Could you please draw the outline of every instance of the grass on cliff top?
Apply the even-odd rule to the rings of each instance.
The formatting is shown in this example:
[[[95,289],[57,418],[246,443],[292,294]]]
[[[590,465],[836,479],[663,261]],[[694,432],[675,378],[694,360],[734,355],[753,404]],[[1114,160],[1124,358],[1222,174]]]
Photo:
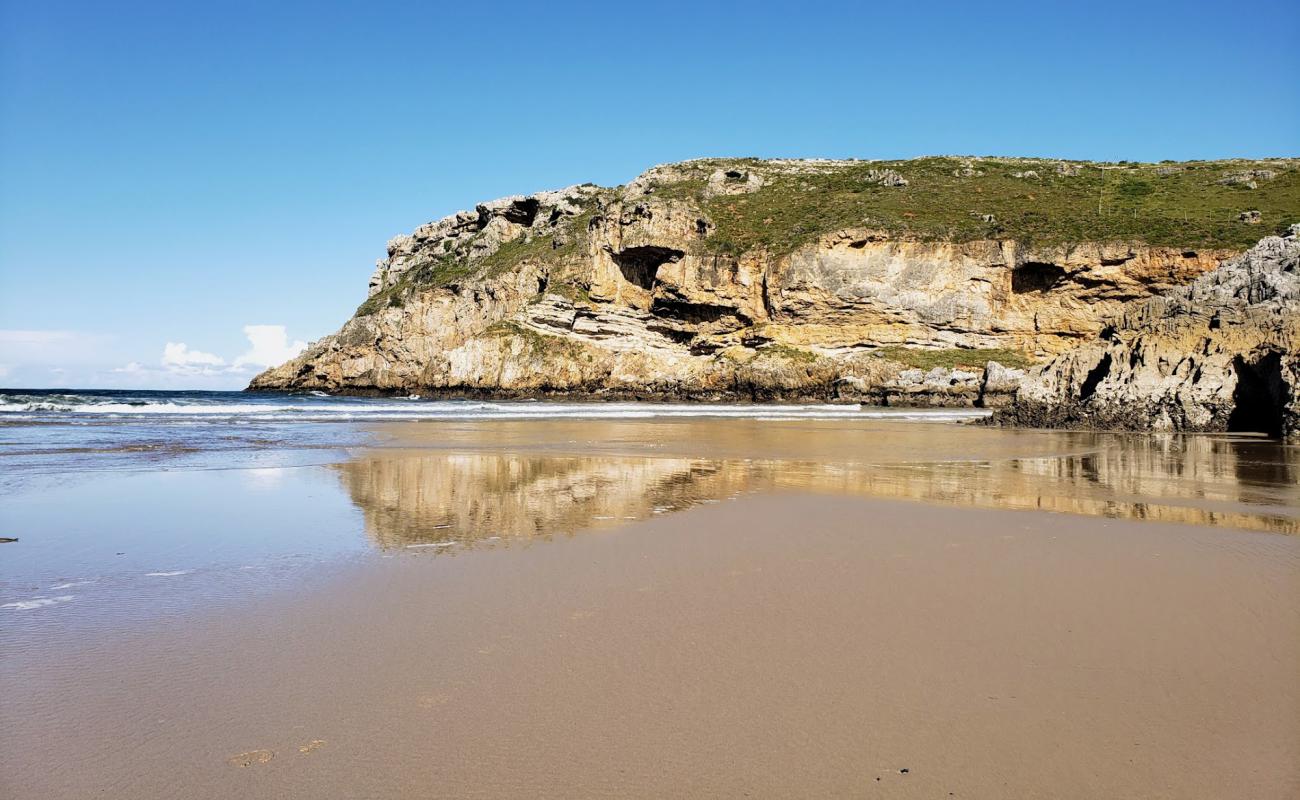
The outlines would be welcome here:
[[[564,227],[565,236],[558,241],[551,235],[537,235],[528,240],[522,237],[502,243],[497,250],[482,258],[470,259],[458,253],[445,253],[434,256],[424,263],[407,271],[398,282],[364,301],[357,309],[357,315],[370,315],[386,307],[401,307],[414,292],[451,286],[463,280],[489,278],[503,274],[528,260],[558,262],[577,253],[585,240],[588,225],[595,208],[590,208],[569,219]]]
[[[884,358],[912,367],[928,371],[936,367],[948,369],[964,368],[971,369],[983,369],[988,361],[995,361],[1007,367],[1022,369],[1034,365],[1035,361],[1022,352],[1006,349],[928,349],[891,346],[878,349],[874,352]]]
[[[1294,161],[1247,162],[1243,161],[1149,164],[1065,162],[1078,166],[1079,175],[1058,175],[1055,160],[935,158],[882,162],[854,162],[789,175],[755,160],[704,161],[683,165],[689,176],[656,186],[655,195],[689,201],[701,206],[717,226],[704,247],[711,252],[735,255],[760,248],[775,254],[785,254],[826,234],[848,227],[866,227],[926,240],[969,241],[980,239],[1010,239],[1041,246],[1087,241],[1127,241],[1182,249],[1213,248],[1245,249],[1266,234],[1283,232],[1287,225],[1300,220],[1300,164]],[[767,182],[755,193],[703,198],[708,175],[719,167],[756,170]],[[1276,171],[1276,178],[1256,180],[1257,188],[1217,183],[1227,174],[1260,168]],[[870,173],[893,169],[908,181],[907,187],[882,186],[870,180]],[[1263,224],[1250,225],[1237,218],[1245,210],[1260,210]],[[1013,177],[1028,170],[1038,176]]]
[[[760,249],[781,256],[837,230],[858,227],[929,241],[961,242],[985,239],[1011,239],[1036,247],[1091,241],[1120,241],[1183,249],[1225,248],[1243,251],[1265,235],[1284,232],[1288,225],[1300,221],[1300,160],[1190,162],[1153,164],[1069,162],[1029,159],[932,157],[901,161],[780,164],[753,159],[706,159],[671,166],[654,188],[655,196],[683,201],[702,209],[717,226],[700,246],[707,253],[736,255]],[[430,254],[427,262],[407,272],[399,282],[365,301],[357,310],[362,316],[390,306],[399,307],[415,292],[501,274],[530,259],[559,264],[583,251],[596,203],[593,199],[582,213],[565,221],[558,241],[548,234],[507,242],[491,255],[473,260],[458,252]],[[708,176],[717,168],[753,170],[766,182],[754,193],[705,197]],[[1255,169],[1273,170],[1274,179],[1256,178],[1256,188],[1219,183],[1225,176]],[[882,186],[871,177],[888,169],[908,180],[907,186]],[[1263,223],[1251,226],[1237,217],[1244,210],[1260,210]],[[1055,167],[1064,162],[1078,169],[1077,175],[1059,175]],[[1037,175],[1015,178],[1030,170]]]

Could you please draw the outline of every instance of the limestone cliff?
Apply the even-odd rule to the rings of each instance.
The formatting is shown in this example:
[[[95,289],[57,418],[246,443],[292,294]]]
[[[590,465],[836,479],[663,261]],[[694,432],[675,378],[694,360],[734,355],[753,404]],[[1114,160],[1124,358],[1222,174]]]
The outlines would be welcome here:
[[[370,281],[369,297],[340,331],[315,343],[300,357],[256,377],[252,389],[319,389],[333,392],[763,399],[837,398],[901,404],[996,405],[1011,397],[1019,366],[1056,355],[1094,337],[1127,302],[1159,295],[1205,274],[1258,236],[1258,222],[1273,224],[1300,205],[1300,172],[1293,161],[1168,166],[1071,164],[1020,159],[924,159],[908,162],[704,160],[654,168],[616,190],[586,185],[485,203],[395,238]],[[1250,188],[1222,181],[1248,167],[1267,174]],[[1238,216],[1247,204],[1260,214],[1247,220]]]
[[[1300,440],[1300,224],[1283,237],[1266,237],[1255,247],[1185,287],[1127,307],[1092,341],[1059,357],[1022,380],[1014,405],[1000,414],[1003,421],[1036,426],[1201,431],[1253,431]]]

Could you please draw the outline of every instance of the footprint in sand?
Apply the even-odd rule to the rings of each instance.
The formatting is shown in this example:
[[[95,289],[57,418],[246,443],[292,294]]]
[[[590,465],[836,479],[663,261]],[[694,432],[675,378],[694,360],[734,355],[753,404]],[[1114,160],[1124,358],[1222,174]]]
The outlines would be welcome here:
[[[318,749],[326,744],[326,740],[318,739],[314,739],[306,744],[299,747],[298,749],[300,754],[308,754]]]
[[[275,755],[274,751],[262,749],[245,752],[234,756],[228,759],[227,763],[235,767],[246,768],[255,765],[265,764],[271,761]]]

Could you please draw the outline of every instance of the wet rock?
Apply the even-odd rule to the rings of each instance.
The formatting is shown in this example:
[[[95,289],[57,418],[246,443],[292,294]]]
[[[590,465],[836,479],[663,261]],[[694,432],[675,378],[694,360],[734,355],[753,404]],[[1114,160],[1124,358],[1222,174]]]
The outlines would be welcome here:
[[[1006,367],[996,361],[989,361],[986,366],[981,383],[979,397],[979,406],[986,408],[999,408],[1007,406],[1013,401],[1020,384],[1026,375],[1025,370]]]
[[[902,370],[891,380],[883,385],[883,395],[886,405],[902,406],[969,407],[977,405],[980,391],[980,375],[965,370],[936,367],[927,372],[914,368]]]

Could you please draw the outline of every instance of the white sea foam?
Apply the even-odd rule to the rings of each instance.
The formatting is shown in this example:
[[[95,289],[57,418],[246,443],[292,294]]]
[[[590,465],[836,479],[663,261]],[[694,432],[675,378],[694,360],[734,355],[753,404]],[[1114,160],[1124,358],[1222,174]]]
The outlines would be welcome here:
[[[55,605],[73,600],[75,595],[62,595],[48,598],[44,597],[34,598],[30,600],[7,603],[0,606],[0,608],[5,608],[22,611],[23,610],[32,610]]]
[[[163,571],[146,573],[146,576],[155,577],[168,577],[184,575],[192,573],[194,570],[176,570],[174,571]]]
[[[988,416],[989,411],[978,409],[893,409],[844,404],[744,404],[597,402],[584,403],[391,400],[330,397],[315,393],[312,397],[299,398],[228,395],[217,399],[147,396],[129,397],[85,395],[0,395],[0,413],[15,415],[94,416],[112,419],[133,418],[156,418],[177,421],[232,419],[236,420],[321,422],[325,421],[481,419],[489,420],[580,419],[731,418],[782,421],[814,419],[870,419],[937,422],[966,420]]]

